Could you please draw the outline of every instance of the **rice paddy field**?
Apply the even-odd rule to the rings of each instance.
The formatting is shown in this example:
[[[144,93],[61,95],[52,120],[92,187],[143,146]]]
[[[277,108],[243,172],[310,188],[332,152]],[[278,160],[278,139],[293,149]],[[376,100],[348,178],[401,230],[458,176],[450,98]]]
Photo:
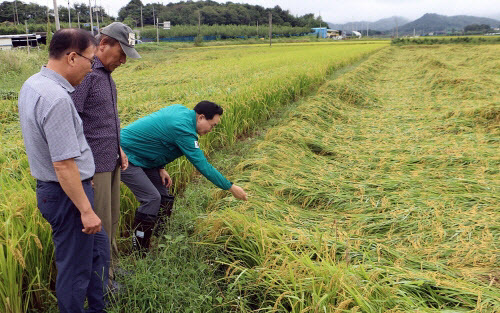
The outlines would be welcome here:
[[[282,105],[305,95],[318,88],[325,78],[335,70],[353,63],[386,46],[388,42],[378,42],[373,44],[355,45],[343,44],[339,45],[307,44],[298,46],[276,45],[271,49],[267,47],[233,47],[214,49],[198,49],[178,50],[166,45],[159,46],[145,45],[141,51],[143,57],[140,62],[131,62],[120,69],[114,76],[119,90],[120,117],[125,125],[168,104],[181,103],[191,107],[201,100],[207,99],[224,104],[227,112],[217,134],[205,137],[203,143],[206,151],[235,142],[237,138],[259,122],[264,120]],[[33,308],[43,307],[43,303],[54,300],[52,293],[55,274],[49,226],[38,213],[34,191],[35,182],[30,175],[19,127],[17,112],[17,92],[25,79],[37,71],[46,59],[46,52],[34,50],[29,56],[11,52],[1,53],[3,68],[2,81],[9,82],[2,85],[2,98],[0,102],[1,127],[0,131],[2,144],[0,151],[1,214],[0,219],[1,230],[0,277],[0,312],[26,312]],[[175,178],[177,192],[190,180],[193,169],[184,159],[169,166],[169,171]],[[124,189],[122,230],[126,232],[133,217],[136,204],[131,194]]]
[[[268,130],[261,140],[253,143],[244,159],[234,167],[235,175],[250,192],[252,199],[245,204],[224,197],[210,201],[208,215],[203,218],[198,231],[205,236],[205,243],[217,246],[225,252],[223,259],[229,284],[241,294],[241,306],[250,311],[303,312],[500,312],[499,176],[499,99],[499,72],[498,47],[475,47],[474,52],[462,47],[443,46],[438,48],[388,48],[376,54],[353,71],[325,84],[317,94],[302,102],[283,118],[283,123]]]
[[[192,106],[202,98],[219,102],[226,108],[220,127],[201,142],[211,161],[249,194],[249,201],[241,203],[198,176],[184,159],[167,167],[175,179],[175,192],[179,195],[169,229],[155,240],[155,249],[145,260],[125,255],[120,259],[121,267],[132,272],[120,280],[124,289],[109,306],[112,312],[500,312],[500,193],[500,116],[500,45],[448,45],[391,47],[383,42],[365,42],[358,44],[334,43],[283,44],[270,47],[249,46],[185,49],[145,47],[140,61],[127,63],[114,74],[119,93],[120,116],[123,126],[172,102]],[[0,222],[0,312],[49,312],[54,309],[53,283],[55,276],[49,227],[37,212],[33,186],[17,122],[16,100],[9,96],[0,101],[2,146],[0,150],[1,207]],[[120,245],[126,250],[126,234],[136,204],[128,190],[123,189]]]

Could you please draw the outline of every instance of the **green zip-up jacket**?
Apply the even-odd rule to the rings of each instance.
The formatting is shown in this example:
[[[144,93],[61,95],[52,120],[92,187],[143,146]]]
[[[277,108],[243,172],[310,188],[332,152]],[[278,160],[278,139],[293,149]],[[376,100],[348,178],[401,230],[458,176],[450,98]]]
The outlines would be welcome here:
[[[198,135],[196,131],[196,112],[180,104],[175,104],[159,110],[134,122],[121,130],[121,146],[131,163],[138,167],[149,168],[162,167],[184,154],[200,173],[221,189],[227,190],[233,185],[208,162],[198,144]]]

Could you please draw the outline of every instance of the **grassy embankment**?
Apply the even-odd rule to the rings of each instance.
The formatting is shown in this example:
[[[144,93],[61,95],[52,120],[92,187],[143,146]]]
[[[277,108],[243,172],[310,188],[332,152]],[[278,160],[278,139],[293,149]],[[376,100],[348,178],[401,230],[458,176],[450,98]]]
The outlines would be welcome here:
[[[114,74],[118,87],[120,114],[123,125],[171,103],[183,103],[190,106],[203,99],[208,99],[222,103],[226,109],[225,117],[215,134],[205,137],[202,144],[207,152],[217,147],[232,145],[240,136],[268,117],[285,103],[298,98],[317,88],[332,71],[353,63],[387,44],[380,43],[371,45],[308,45],[292,47],[277,45],[271,49],[260,47],[234,47],[216,50],[202,49],[182,51],[167,48],[162,50],[142,51],[143,59],[125,65]],[[0,150],[1,215],[0,224],[2,228],[0,266],[0,307],[3,312],[23,312],[41,307],[51,296],[55,272],[52,261],[53,250],[50,238],[50,228],[37,212],[34,194],[34,180],[30,175],[17,119],[17,99],[10,92],[1,101],[1,139],[3,144]],[[2,75],[2,81],[10,81],[9,74],[14,78],[12,86],[17,91],[24,79],[38,70],[38,65],[44,62],[44,55],[39,55],[32,68],[23,63],[16,75],[8,65]],[[176,178],[176,188],[181,189],[191,179],[192,167],[184,160],[179,160],[167,168]],[[136,204],[129,192],[124,190],[123,204],[124,212],[121,222],[122,231],[126,231],[129,226]],[[2,53],[2,59],[12,57]],[[199,281],[192,281],[191,285],[197,285]]]
[[[174,292],[191,296],[184,280],[176,278],[191,269],[192,259],[208,259],[196,268],[198,275],[226,275],[219,281],[204,280],[210,284],[193,302],[200,313],[211,309],[216,312],[498,312],[500,305],[500,260],[499,165],[500,107],[498,46],[476,46],[472,52],[469,46],[393,47],[382,51],[351,73],[329,82],[313,97],[308,98],[288,110],[284,119],[258,138],[238,143],[234,148],[214,154],[215,163],[249,191],[250,199],[247,203],[238,202],[202,180],[188,187],[183,198],[177,205],[171,228],[154,255],[145,261],[123,260],[137,272],[126,281],[127,295],[118,299],[113,312],[170,312],[172,307],[186,307],[170,298]],[[198,223],[189,222],[198,215]],[[196,235],[188,237],[196,228]]]

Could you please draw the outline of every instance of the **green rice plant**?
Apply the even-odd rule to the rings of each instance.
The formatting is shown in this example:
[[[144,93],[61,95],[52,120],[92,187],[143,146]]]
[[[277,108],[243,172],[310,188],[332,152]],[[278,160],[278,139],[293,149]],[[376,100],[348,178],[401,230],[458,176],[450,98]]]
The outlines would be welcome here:
[[[30,307],[39,307],[46,299],[50,283],[55,277],[54,269],[52,263],[52,254],[53,250],[50,233],[50,227],[38,213],[35,204],[32,180],[29,174],[26,157],[19,153],[20,159],[16,159],[17,153],[8,159],[3,152],[2,171],[0,175],[1,188],[1,201],[0,210],[2,218],[0,225],[1,231],[0,239],[2,250],[2,257],[0,261],[0,278],[1,282],[0,295],[0,309],[4,312],[15,312],[26,311]]]

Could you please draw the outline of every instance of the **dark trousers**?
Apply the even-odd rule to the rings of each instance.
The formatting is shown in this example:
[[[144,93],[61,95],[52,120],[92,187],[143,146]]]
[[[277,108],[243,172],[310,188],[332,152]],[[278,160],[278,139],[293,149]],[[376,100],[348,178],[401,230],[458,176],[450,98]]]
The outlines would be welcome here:
[[[157,216],[160,208],[162,195],[164,197],[169,195],[168,190],[162,183],[158,168],[147,169],[136,166],[129,162],[129,166],[126,170],[121,172],[121,179],[132,192],[140,203],[140,207],[136,211],[142,214],[146,214],[149,216]]]
[[[108,237],[103,228],[99,233],[89,235],[82,232],[83,227],[80,212],[65,193],[59,183],[37,181],[36,195],[39,209],[43,217],[50,223],[52,230],[52,235],[55,248],[55,259],[58,272],[56,280],[56,293],[60,313],[83,313],[85,299],[87,298],[89,306],[87,313],[104,312],[106,303],[105,296],[108,278],[108,272],[110,256]],[[82,182],[86,194],[93,205],[93,192],[90,180]]]

